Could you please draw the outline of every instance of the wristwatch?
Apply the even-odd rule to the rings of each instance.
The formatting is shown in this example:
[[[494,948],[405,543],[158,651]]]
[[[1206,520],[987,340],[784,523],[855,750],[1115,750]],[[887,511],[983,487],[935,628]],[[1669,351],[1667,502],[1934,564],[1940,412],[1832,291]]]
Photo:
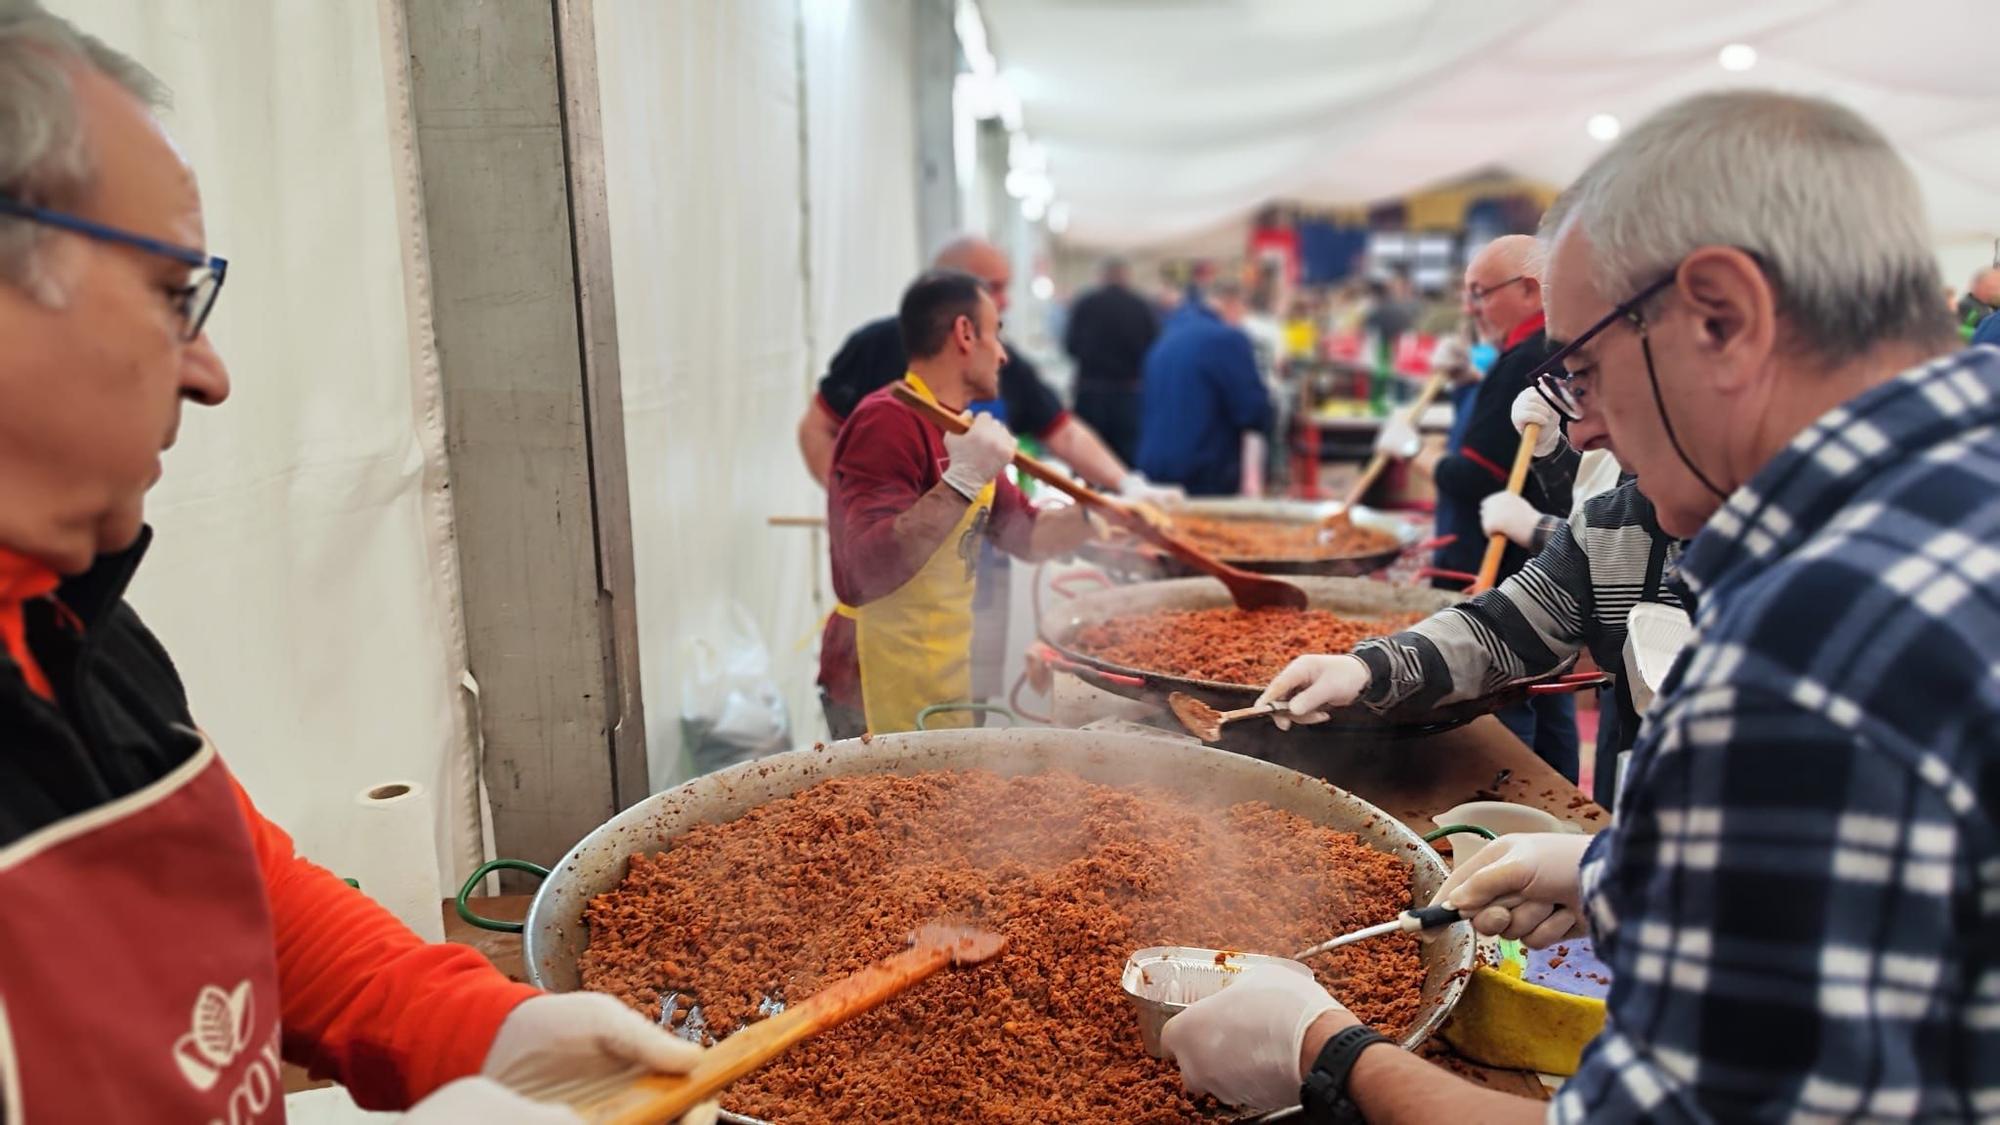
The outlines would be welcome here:
[[[1357,1025],[1343,1029],[1325,1043],[1305,1077],[1301,1089],[1301,1102],[1305,1112],[1305,1120],[1313,1125],[1357,1125],[1364,1120],[1358,1108],[1347,1093],[1347,1082],[1353,1066],[1363,1050],[1377,1042],[1393,1042],[1367,1026]]]

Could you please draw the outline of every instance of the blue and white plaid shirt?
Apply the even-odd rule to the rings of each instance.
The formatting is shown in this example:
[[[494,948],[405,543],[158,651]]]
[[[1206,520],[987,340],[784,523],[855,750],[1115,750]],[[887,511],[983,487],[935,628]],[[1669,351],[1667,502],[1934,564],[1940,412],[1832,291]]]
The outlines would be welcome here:
[[[2000,1119],[2000,656],[2000,348],[1979,347],[1910,370],[1820,418],[1730,498],[1683,557],[1681,576],[1698,599],[1698,642],[1649,713],[1616,820],[1591,846],[1583,870],[1584,900],[1599,953],[1615,971],[1606,1026],[1552,1106],[1553,1120]]]

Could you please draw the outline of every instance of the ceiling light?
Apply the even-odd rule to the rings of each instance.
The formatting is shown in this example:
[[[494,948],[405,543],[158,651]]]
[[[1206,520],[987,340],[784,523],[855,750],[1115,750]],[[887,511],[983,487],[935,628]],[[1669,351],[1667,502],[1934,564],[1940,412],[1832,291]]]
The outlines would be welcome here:
[[[1757,63],[1757,53],[1753,46],[1740,43],[1732,43],[1721,48],[1718,55],[1718,62],[1723,69],[1734,72],[1748,71]]]
[[[1038,300],[1047,301],[1053,297],[1055,289],[1052,279],[1047,276],[1038,276],[1033,279],[1030,287],[1032,295]]]
[[[1620,123],[1617,117],[1607,113],[1601,113],[1592,116],[1586,123],[1586,131],[1592,138],[1602,142],[1608,142],[1616,139],[1620,132]]]

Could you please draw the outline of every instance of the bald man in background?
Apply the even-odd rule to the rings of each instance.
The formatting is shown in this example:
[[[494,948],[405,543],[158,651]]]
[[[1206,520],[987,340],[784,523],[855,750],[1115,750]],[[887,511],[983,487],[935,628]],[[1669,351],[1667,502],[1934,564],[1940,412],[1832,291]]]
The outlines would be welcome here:
[[[2000,265],[1979,270],[1971,278],[1966,291],[1957,304],[1956,312],[1962,337],[1973,342],[1988,342],[1974,338],[1977,332],[2000,308]]]
[[[1523,234],[1494,239],[1474,255],[1465,272],[1464,302],[1479,336],[1501,351],[1473,394],[1461,443],[1441,458],[1434,471],[1440,517],[1437,532],[1458,537],[1437,551],[1434,564],[1441,569],[1476,572],[1487,547],[1480,514],[1485,499],[1503,491],[1521,439],[1510,418],[1514,401],[1530,384],[1530,377],[1552,352],[1546,336],[1537,239]],[[1501,711],[1497,717],[1542,759],[1574,783],[1581,765],[1573,696],[1543,696]],[[1541,435],[1535,452],[1552,460],[1529,476],[1521,496],[1538,512],[1568,514],[1577,456],[1563,449],[1561,432],[1551,429]],[[1509,543],[1496,582],[1504,581],[1528,562],[1531,553]]]
[[[1008,346],[1008,360],[1002,369],[1000,396],[992,412],[1016,434],[1033,436],[1089,483],[1133,500],[1157,503],[1178,500],[1178,490],[1157,488],[1127,467],[1091,427],[1067,411],[1033,366],[1018,350]],[[895,316],[886,316],[852,332],[836,354],[798,425],[798,441],[807,469],[822,486],[826,484],[836,437],[845,418],[865,396],[903,377],[909,367]],[[981,238],[965,235],[946,244],[934,258],[933,268],[965,272],[983,281],[1003,317],[1007,310],[1011,265],[1004,251]]]

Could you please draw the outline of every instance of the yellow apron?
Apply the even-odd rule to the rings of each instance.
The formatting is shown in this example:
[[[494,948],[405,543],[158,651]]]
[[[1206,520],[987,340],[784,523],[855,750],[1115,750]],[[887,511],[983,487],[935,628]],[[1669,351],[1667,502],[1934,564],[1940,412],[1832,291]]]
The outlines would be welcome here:
[[[859,606],[837,605],[836,612],[853,620],[867,728],[871,734],[915,730],[919,711],[937,704],[970,701],[971,691],[970,657],[976,568],[996,489],[991,482],[982,489],[939,548],[911,578],[890,593]],[[925,724],[931,728],[971,726],[970,712],[946,712]],[[912,373],[905,380],[926,398],[936,401],[930,390]]]

